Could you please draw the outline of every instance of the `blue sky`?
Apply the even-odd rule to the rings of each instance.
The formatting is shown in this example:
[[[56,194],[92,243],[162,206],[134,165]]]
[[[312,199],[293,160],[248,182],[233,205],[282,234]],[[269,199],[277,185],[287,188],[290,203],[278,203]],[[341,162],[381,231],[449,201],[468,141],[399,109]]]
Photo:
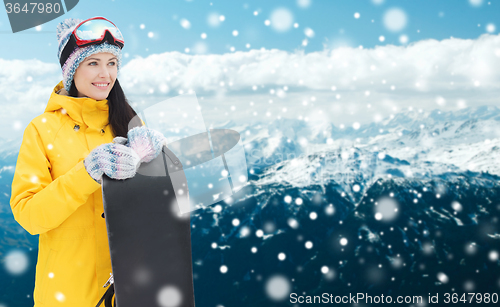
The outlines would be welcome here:
[[[56,47],[55,28],[61,20],[70,17],[83,19],[100,15],[108,18],[117,24],[125,36],[126,46],[124,50],[129,56],[125,61],[137,56],[145,57],[151,54],[175,51],[191,53],[203,53],[218,54],[262,48],[292,51],[299,49],[310,52],[336,47],[342,44],[355,47],[361,45],[366,48],[388,44],[401,45],[400,36],[406,35],[409,43],[430,38],[440,40],[451,37],[473,39],[487,32],[487,25],[494,24],[494,30],[488,33],[498,33],[498,27],[495,23],[500,16],[500,5],[499,1],[461,0],[302,0],[245,1],[225,0],[217,1],[191,0],[161,1],[157,0],[135,1],[114,1],[80,0],[79,4],[67,14],[43,25],[39,31],[32,29],[12,34],[6,13],[0,14],[0,34],[3,46],[0,50],[0,59],[38,59],[45,62],[55,61]],[[392,8],[400,8],[406,15],[406,25],[400,30],[390,31],[384,23],[384,15]],[[281,32],[275,30],[272,24],[266,27],[265,20],[272,20],[273,12],[278,9],[284,9],[290,14],[292,26]],[[223,15],[225,19],[217,26],[210,26],[209,21],[210,17]],[[308,38],[305,34],[306,27],[314,30],[314,37]],[[183,28],[181,24],[182,19],[189,20],[190,28]],[[206,33],[206,39],[201,38],[202,33]],[[238,31],[238,36],[233,35],[234,30]],[[307,37],[307,46],[302,44]],[[359,18],[355,18],[355,13],[359,13]],[[380,41],[380,36],[384,37],[385,41]]]

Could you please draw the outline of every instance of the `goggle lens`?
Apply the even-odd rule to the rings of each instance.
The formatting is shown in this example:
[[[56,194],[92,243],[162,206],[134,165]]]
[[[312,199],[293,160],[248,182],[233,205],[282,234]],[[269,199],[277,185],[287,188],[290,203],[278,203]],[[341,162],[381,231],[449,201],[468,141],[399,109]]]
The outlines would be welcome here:
[[[107,29],[112,34],[114,38],[123,41],[123,37],[121,33],[118,28],[108,21],[101,19],[93,19],[95,20],[90,20],[86,22],[81,25],[76,29],[75,34],[79,40],[97,40],[101,38]]]

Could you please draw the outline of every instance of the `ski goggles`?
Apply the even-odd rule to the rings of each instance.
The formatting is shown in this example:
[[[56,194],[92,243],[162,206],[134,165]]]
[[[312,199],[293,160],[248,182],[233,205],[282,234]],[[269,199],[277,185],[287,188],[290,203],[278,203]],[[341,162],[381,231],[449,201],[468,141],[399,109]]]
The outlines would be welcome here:
[[[93,17],[82,22],[73,30],[72,35],[75,38],[77,47],[83,47],[88,46],[94,44],[99,44],[107,41],[112,44],[117,45],[121,50],[124,45],[124,40],[122,34],[115,24],[103,17]]]

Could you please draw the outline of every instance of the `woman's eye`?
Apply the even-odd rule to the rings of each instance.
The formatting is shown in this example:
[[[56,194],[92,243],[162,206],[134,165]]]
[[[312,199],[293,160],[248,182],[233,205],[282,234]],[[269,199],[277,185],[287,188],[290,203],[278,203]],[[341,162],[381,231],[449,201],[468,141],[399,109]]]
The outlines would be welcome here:
[[[90,62],[89,65],[97,64],[97,62],[93,61],[95,62]]]
[[[112,66],[116,65],[116,62],[111,62],[108,64],[112,64]]]

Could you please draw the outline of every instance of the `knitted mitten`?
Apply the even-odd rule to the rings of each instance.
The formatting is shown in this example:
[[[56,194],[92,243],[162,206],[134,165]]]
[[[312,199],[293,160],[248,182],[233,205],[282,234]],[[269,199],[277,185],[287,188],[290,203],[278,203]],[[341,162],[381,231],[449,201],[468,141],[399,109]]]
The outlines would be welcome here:
[[[127,135],[128,139],[128,146],[134,150],[138,154],[140,158],[140,162],[144,162],[148,163],[157,157],[161,152],[163,146],[164,140],[164,136],[158,131],[143,126],[139,127],[136,127],[130,130]]]
[[[114,139],[112,143],[103,144],[93,150],[84,160],[84,164],[86,169],[89,174],[96,182],[101,183],[102,175],[105,174],[109,177],[115,179],[126,179],[134,176],[140,163],[140,158],[132,149],[124,145],[119,144],[119,140]]]

